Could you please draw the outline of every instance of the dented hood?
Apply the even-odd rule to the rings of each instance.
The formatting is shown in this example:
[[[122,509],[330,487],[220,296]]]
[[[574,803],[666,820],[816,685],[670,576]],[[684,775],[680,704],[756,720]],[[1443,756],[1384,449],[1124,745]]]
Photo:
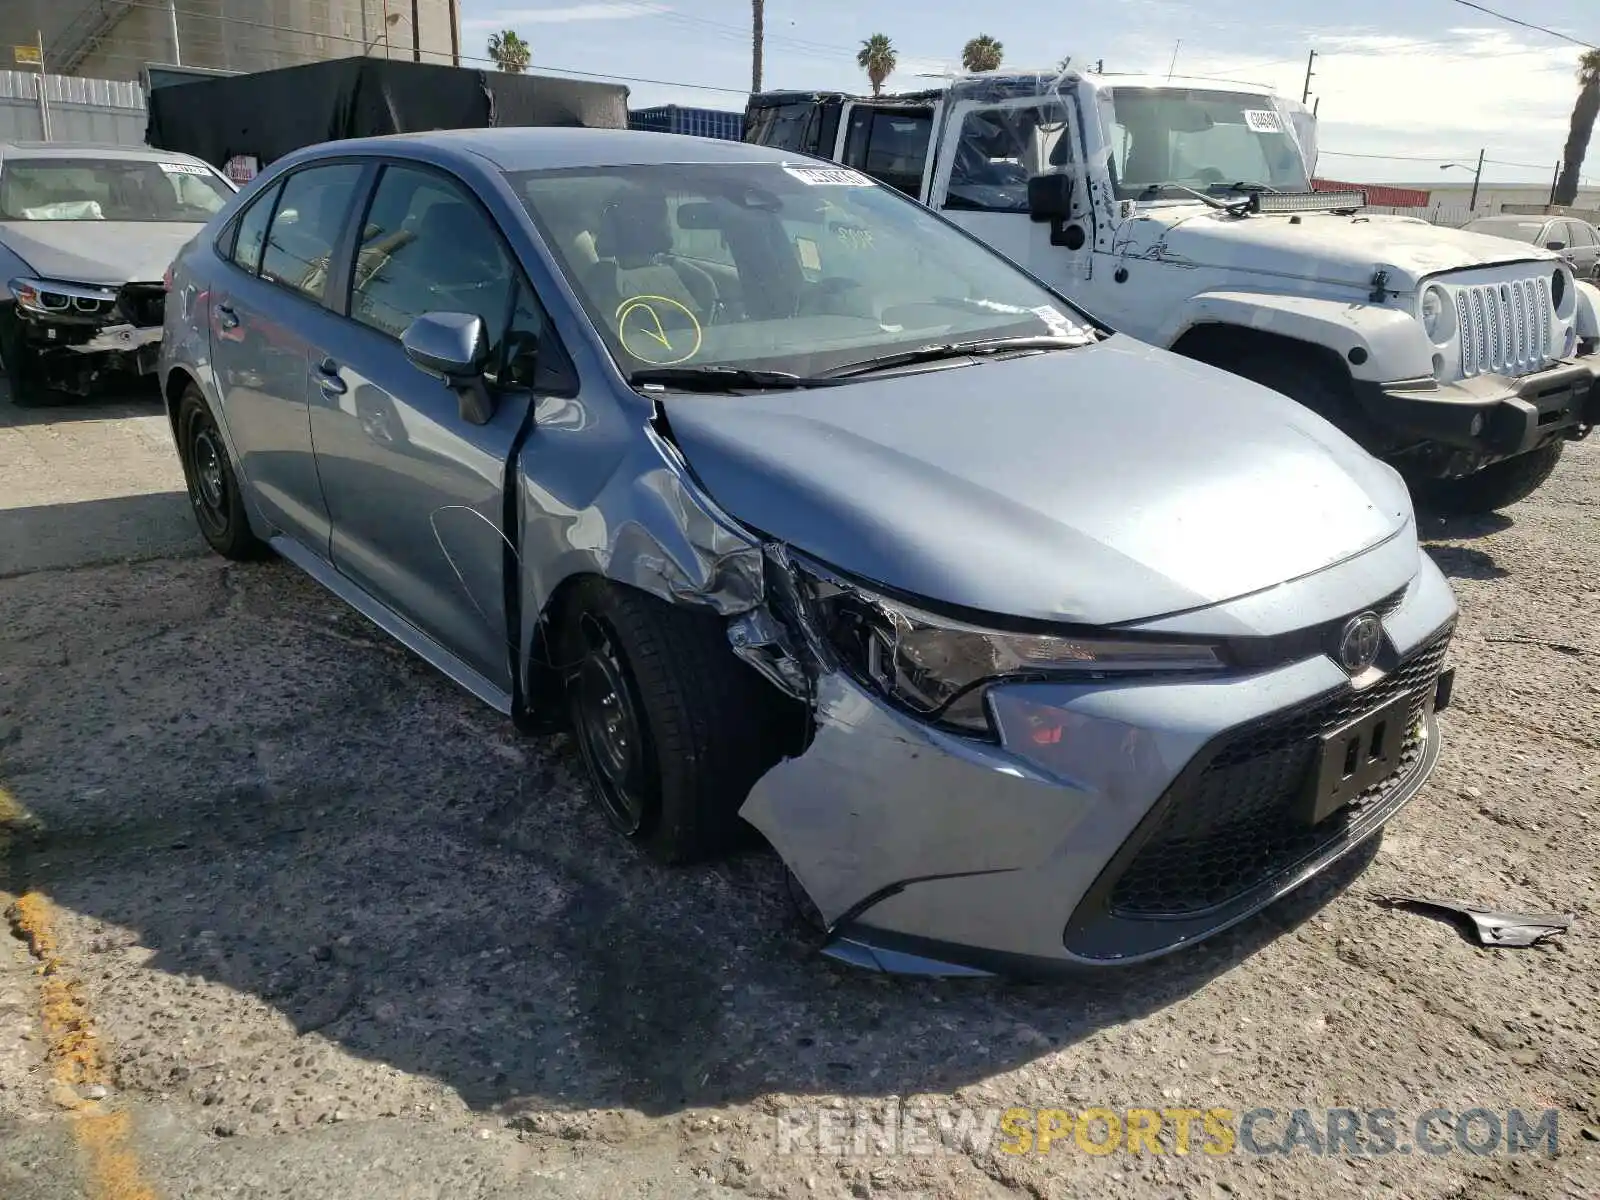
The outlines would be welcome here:
[[[1220,602],[1317,571],[1363,552],[1408,527],[1411,504],[1399,477],[1317,416],[1259,385],[1121,337],[1082,349],[869,380],[837,388],[744,395],[669,394],[662,398],[671,429],[692,471],[718,504],[750,526],[859,578],[948,605],[1019,617],[1101,624],[1135,621]]]
[[[1160,243],[1164,260],[1370,289],[1375,270],[1387,271],[1390,290],[1409,291],[1423,278],[1446,271],[1515,262],[1547,261],[1554,271],[1560,257],[1544,249],[1484,234],[1429,225],[1401,217],[1359,214],[1307,213],[1296,216],[1266,214],[1237,218],[1191,205],[1150,207],[1126,228],[1131,258],[1147,253]]]
[[[0,221],[0,243],[27,263],[37,277],[56,281],[117,286],[131,282],[159,282],[181,248],[205,226],[186,222],[119,222],[76,220],[53,221]]]

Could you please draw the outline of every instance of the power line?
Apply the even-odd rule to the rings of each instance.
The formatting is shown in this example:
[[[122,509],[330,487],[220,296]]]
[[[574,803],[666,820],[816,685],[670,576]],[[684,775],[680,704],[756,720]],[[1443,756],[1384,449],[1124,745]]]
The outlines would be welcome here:
[[[1486,7],[1471,0],[1454,0],[1455,3],[1517,26],[1536,31],[1590,50],[1600,50],[1600,47],[1546,27],[1529,22]]]

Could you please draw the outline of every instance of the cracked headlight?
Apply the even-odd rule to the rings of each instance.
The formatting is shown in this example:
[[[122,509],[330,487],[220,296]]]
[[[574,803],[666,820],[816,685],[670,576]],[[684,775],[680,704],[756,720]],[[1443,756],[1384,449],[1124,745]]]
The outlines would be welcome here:
[[[935,614],[842,582],[814,578],[812,595],[823,634],[848,669],[883,695],[916,716],[966,732],[992,733],[983,695],[988,684],[1001,679],[1037,679],[1055,676],[1092,677],[1127,674],[1217,671],[1226,663],[1211,645],[1154,638],[1011,632],[987,629]]]
[[[56,317],[96,318],[110,315],[118,305],[116,290],[88,285],[27,278],[9,280],[8,288],[17,304],[22,308],[39,316]]]

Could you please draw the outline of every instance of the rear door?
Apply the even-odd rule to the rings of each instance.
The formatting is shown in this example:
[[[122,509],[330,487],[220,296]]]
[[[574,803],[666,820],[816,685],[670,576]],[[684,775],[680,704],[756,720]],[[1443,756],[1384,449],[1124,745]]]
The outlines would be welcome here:
[[[329,522],[312,452],[308,404],[309,366],[318,356],[313,338],[323,312],[329,257],[357,192],[362,166],[347,162],[313,166],[296,171],[258,196],[237,220],[231,238],[218,248],[228,259],[209,295],[212,360],[223,412],[245,476],[264,517],[280,531],[326,557]]]
[[[1600,259],[1600,246],[1597,242],[1595,230],[1586,222],[1570,218],[1566,223],[1570,231],[1571,240],[1569,244],[1571,251],[1570,260],[1576,273],[1582,278],[1593,278]]]
[[[328,342],[311,408],[312,437],[331,523],[331,558],[336,569],[478,675],[463,682],[489,702],[509,706],[512,655],[506,596],[508,462],[531,404],[526,391],[508,385],[518,369],[516,348],[535,345],[543,330],[544,318],[494,220],[465,185],[444,172],[415,163],[390,162],[382,168],[362,219],[349,275],[348,301]],[[409,323],[426,312],[470,312],[483,317],[495,347],[490,362],[509,361],[490,382],[497,406],[489,423],[477,426],[462,418],[458,394],[409,362],[399,340]]]

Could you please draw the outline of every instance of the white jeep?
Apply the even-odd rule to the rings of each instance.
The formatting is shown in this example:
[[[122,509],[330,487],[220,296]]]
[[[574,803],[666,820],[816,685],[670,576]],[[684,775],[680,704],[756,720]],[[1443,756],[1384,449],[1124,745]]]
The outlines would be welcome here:
[[[1067,73],[1059,75],[991,73],[964,77],[937,91],[883,98],[786,92],[751,97],[745,139],[832,158],[917,197],[1011,258],[1117,330],[1265,383],[1321,413],[1405,474],[1420,502],[1441,512],[1485,512],[1526,497],[1552,473],[1567,439],[1582,438],[1600,419],[1600,290],[1577,280],[1558,255],[1535,246],[1433,226],[1414,218],[1366,214],[1362,194],[1311,191],[1314,127],[1301,106],[1244,83]]]

